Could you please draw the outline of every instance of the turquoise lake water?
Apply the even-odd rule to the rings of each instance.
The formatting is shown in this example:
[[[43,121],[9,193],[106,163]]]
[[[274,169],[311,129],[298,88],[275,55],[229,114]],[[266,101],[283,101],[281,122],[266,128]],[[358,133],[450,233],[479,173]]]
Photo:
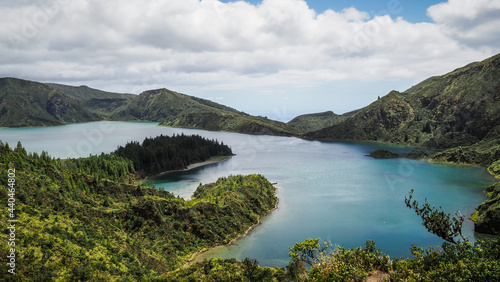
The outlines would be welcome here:
[[[425,198],[431,204],[442,207],[447,212],[459,211],[468,216],[473,212],[475,207],[487,198],[482,191],[495,181],[484,168],[464,166],[430,164],[423,160],[391,159],[374,159],[364,156],[378,148],[387,148],[396,152],[408,152],[412,148],[371,143],[354,143],[307,141],[296,138],[216,132],[188,129],[160,127],[155,123],[127,122],[97,122],[74,124],[57,127],[0,129],[0,139],[14,147],[19,140],[27,150],[33,152],[47,151],[50,155],[61,158],[80,157],[112,151],[130,141],[141,141],[146,137],[177,134],[196,134],[223,142],[231,147],[236,156],[226,161],[187,172],[169,174],[154,180],[155,187],[160,187],[188,199],[200,183],[209,183],[222,176],[259,173],[272,182],[277,182],[279,202],[279,208],[263,219],[261,224],[233,245],[209,253],[205,256],[243,259],[247,257],[257,259],[261,265],[282,267],[289,262],[288,247],[307,238],[320,238],[346,248],[364,246],[367,239],[375,240],[377,247],[390,256],[410,256],[411,243],[423,247],[440,245],[442,241],[423,227],[418,216],[404,205],[404,199],[411,189],[415,189],[414,198],[423,203]],[[463,233],[472,240],[476,239],[472,221],[466,220]]]

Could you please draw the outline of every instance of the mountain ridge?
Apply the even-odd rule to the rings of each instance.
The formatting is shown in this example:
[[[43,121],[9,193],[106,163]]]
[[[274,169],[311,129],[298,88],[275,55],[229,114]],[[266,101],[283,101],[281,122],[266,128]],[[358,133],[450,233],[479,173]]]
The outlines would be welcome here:
[[[161,122],[170,117],[179,115],[183,113],[204,112],[208,112],[221,111],[230,113],[245,114],[237,110],[211,101],[210,101],[169,90],[165,88],[149,90],[143,92],[129,101],[115,112],[110,118],[114,120],[144,120]]]
[[[6,127],[45,126],[63,125],[65,123],[75,122],[94,121],[100,120],[98,115],[86,109],[75,99],[64,93],[50,87],[42,83],[12,78],[0,78],[0,126]]]
[[[437,76],[429,78],[403,92],[393,91],[361,109],[354,115],[332,126],[317,131],[304,134],[303,137],[307,139],[334,140],[350,140],[377,141],[417,146],[436,149],[444,149],[458,146],[471,145],[482,140],[495,125],[500,124],[500,101],[499,97],[500,89],[500,54],[479,62],[473,63],[441,76]]]
[[[104,118],[108,118],[114,111],[138,95],[123,93],[115,93],[92,88],[85,85],[79,86],[73,86],[55,83],[45,83],[45,85],[64,93],[69,96],[80,101],[81,105],[87,109],[99,115]]]
[[[500,53],[480,62],[474,62],[443,75],[430,77],[402,92],[392,91],[365,107],[339,116],[331,111],[321,113],[301,115],[286,123],[250,115],[232,108],[207,100],[169,90],[165,88],[144,91],[140,95],[112,93],[83,86],[71,86],[53,83],[42,83],[10,78],[1,78],[0,85],[2,92],[0,96],[0,126],[33,126],[62,125],[69,122],[81,122],[102,120],[130,121],[135,120],[160,122],[164,126],[182,127],[199,129],[245,133],[297,136],[307,139],[341,141],[374,141],[401,144],[434,149],[445,149],[461,146],[470,146],[482,140],[495,125],[500,124],[499,98],[500,86]]]
[[[108,92],[84,86],[73,86],[54,83],[44,83],[14,78],[0,78],[0,126],[7,127],[48,126],[63,125],[67,123],[107,120],[124,121],[150,121],[159,122],[166,126],[171,126],[255,134],[267,134],[293,136],[300,132],[284,123],[261,117],[256,117],[227,106],[204,99],[180,93],[163,88],[144,91],[139,95]],[[26,100],[32,100],[31,104]]]

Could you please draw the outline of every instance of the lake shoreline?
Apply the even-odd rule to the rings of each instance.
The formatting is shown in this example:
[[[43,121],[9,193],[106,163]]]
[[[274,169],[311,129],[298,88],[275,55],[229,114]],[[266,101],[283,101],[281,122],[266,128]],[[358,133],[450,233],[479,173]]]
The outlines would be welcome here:
[[[215,160],[214,158],[209,159],[209,160],[188,165],[187,167],[183,169],[171,170],[166,171],[156,175],[144,178],[142,181],[145,181],[151,178],[154,178],[162,176],[173,173],[190,171],[199,168],[210,165],[224,162],[230,159],[236,155],[232,155],[230,156],[226,156],[214,157],[216,158],[220,158],[224,157],[225,158],[219,160]]]
[[[404,188],[408,186],[420,192],[419,199],[425,199],[448,210],[474,211],[476,207],[488,199],[482,190],[498,180],[491,177],[483,166],[480,170],[469,165],[453,164],[443,165],[431,164],[423,160],[418,162],[402,159],[379,161],[363,156],[376,149],[383,148],[399,153],[413,150],[404,145],[385,144],[380,142],[312,142],[300,139],[268,136],[264,138],[251,135],[157,127],[156,123],[136,122],[113,122],[108,125],[99,123],[68,124],[63,132],[61,127],[53,127],[33,129],[4,129],[1,140],[14,146],[19,139],[29,152],[48,151],[54,158],[72,158],[111,152],[132,140],[139,141],[152,136],[182,134],[195,134],[221,141],[232,147],[237,155],[228,162],[201,167],[188,172],[177,172],[154,179],[152,174],[144,185],[156,186],[172,193],[182,193],[187,201],[199,183],[208,183],[221,176],[232,174],[262,173],[285,189],[279,192],[280,210],[261,220],[263,224],[245,238],[224,249],[201,255],[202,259],[222,254],[226,257],[256,258],[263,265],[284,267],[289,260],[288,247],[309,237],[324,238],[331,234],[337,244],[344,246],[357,246],[367,240],[362,232],[341,232],[341,228],[353,228],[364,231],[369,226],[378,232],[368,234],[386,254],[397,257],[413,255],[409,250],[410,242],[423,246],[437,246],[442,243],[429,236],[416,215],[401,204],[406,194]],[[307,231],[287,223],[301,222],[305,211],[313,213],[313,209],[340,215],[328,218],[324,213],[314,213],[316,217],[307,222]],[[197,251],[224,243],[220,242],[193,249],[177,259],[180,267]],[[81,133],[92,133],[96,139],[102,127],[113,128],[113,132],[102,132],[102,142],[95,144]],[[473,223],[467,219],[468,229],[463,231],[474,241]],[[232,235],[231,239],[241,234],[256,221]],[[133,179],[136,186],[145,178]],[[304,205],[290,206],[298,200]],[[355,201],[356,205],[351,205],[343,200]],[[347,212],[355,208],[355,213]],[[363,213],[363,217],[353,215]]]
[[[227,243],[222,245],[218,245],[207,249],[203,249],[199,251],[192,254],[189,259],[184,263],[182,267],[185,268],[190,266],[193,264],[201,261],[201,255],[229,246],[236,242],[238,240],[248,235],[253,229],[261,224],[262,219],[270,214],[274,211],[278,209],[279,201],[279,197],[278,199],[275,206],[270,210],[263,215],[259,217],[257,223],[256,223],[252,225],[243,233],[232,239]]]

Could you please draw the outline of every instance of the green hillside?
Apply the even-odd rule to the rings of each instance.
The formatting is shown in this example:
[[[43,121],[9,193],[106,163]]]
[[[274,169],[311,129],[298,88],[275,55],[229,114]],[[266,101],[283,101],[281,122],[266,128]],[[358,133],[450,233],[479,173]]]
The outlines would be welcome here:
[[[346,249],[338,246],[329,252],[321,247],[332,244],[320,244],[318,239],[308,239],[289,248],[291,259],[286,268],[260,267],[256,260],[212,259],[185,265],[199,251],[229,242],[259,222],[260,218],[277,206],[274,186],[261,175],[220,177],[216,182],[198,186],[192,199],[187,201],[162,190],[134,184],[135,171],[131,161],[113,154],[66,160],[53,159],[47,153],[27,154],[20,144],[14,149],[0,143],[0,195],[6,199],[14,199],[0,215],[1,221],[16,220],[0,236],[2,242],[14,242],[15,245],[0,244],[0,280],[5,281],[364,281],[372,276],[384,277],[393,281],[464,280],[497,281],[500,271],[499,238],[475,243],[461,242],[455,244],[445,243],[442,248],[424,250],[415,246],[411,247],[414,258],[391,258],[375,248],[374,241],[368,241],[364,248]],[[499,195],[496,187],[492,194]],[[311,262],[310,268],[305,267],[307,262]]]
[[[0,78],[0,127],[52,126],[68,123],[97,121],[102,120],[110,116],[113,111],[124,104],[130,99],[137,95],[121,94],[101,91],[84,86],[77,87],[58,84],[46,83],[42,83],[14,78]]]
[[[409,145],[442,150],[432,156],[432,161],[436,163],[450,163],[480,165],[488,168],[489,173],[500,177],[500,54],[479,62],[473,63],[444,75],[429,78],[402,93],[394,91],[360,110],[352,116],[332,126],[313,132],[305,133],[304,137],[310,139],[376,141]],[[473,218],[475,222],[475,230],[482,233],[497,234],[500,220],[499,194],[492,193],[492,198],[479,206]]]
[[[81,105],[86,109],[103,117],[107,118],[118,108],[122,106],[131,99],[137,96],[132,94],[121,94],[109,92],[91,88],[87,86],[73,86],[51,83],[45,83],[46,85],[63,93],[73,98],[78,100]]]
[[[243,113],[231,108],[206,100],[171,91],[165,88],[161,89],[145,91],[130,101],[115,112],[111,117],[112,120],[137,120],[162,122],[169,118],[177,116],[181,114],[214,112],[219,112],[219,111],[244,115]]]
[[[301,115],[296,117],[287,123],[290,126],[298,130],[299,131],[304,133],[317,131],[334,125],[348,117],[345,115],[338,115],[331,111],[319,113]]]
[[[226,106],[207,100],[179,93],[166,89],[148,90],[139,95],[121,94],[103,91],[85,86],[73,86],[51,83],[41,83],[12,78],[0,79],[0,126],[7,127],[39,126],[60,125],[67,123],[105,120],[128,121],[147,121],[164,122],[163,125],[181,127],[255,134],[296,135],[300,131],[283,123],[260,117],[255,117]]]
[[[378,141],[419,146],[430,148],[450,148],[458,146],[471,145],[483,139],[491,129],[500,123],[500,54],[480,62],[471,64],[442,76],[430,78],[402,93],[394,91],[360,110],[353,116],[333,126],[305,134],[305,138],[328,140],[361,140]]]
[[[162,190],[140,186],[134,183],[135,171],[130,160],[113,155],[104,155],[81,159],[55,160],[47,154],[27,154],[20,144],[13,150],[6,145],[0,144],[0,193],[3,199],[13,198],[11,215],[6,211],[0,214],[0,220],[15,219],[15,246],[9,246],[5,243],[0,245],[0,281],[148,281],[160,279],[183,264],[195,252],[218,245],[225,244],[243,233],[277,205],[275,189],[262,175],[232,176],[218,179],[216,183],[199,186],[192,200],[187,201]],[[15,249],[15,277],[7,271],[13,267],[8,265],[11,249]],[[0,237],[1,242],[9,242],[10,232],[1,232]]]
[[[0,127],[48,126],[55,125],[61,125],[65,123],[95,121],[101,119],[98,115],[86,109],[80,104],[78,100],[66,94],[41,83],[11,78],[0,78]]]
[[[283,123],[272,120],[262,117],[255,117],[226,106],[221,105],[211,101],[179,93],[165,89],[158,89],[144,92],[117,110],[110,118],[114,120],[134,120],[155,121],[162,122],[161,126],[192,128],[216,131],[226,131],[242,133],[282,135],[293,135],[299,132]]]
[[[178,116],[169,118],[160,125],[164,126],[179,127],[200,129],[216,131],[223,131],[254,134],[262,134],[275,135],[290,136],[298,134],[298,130],[284,123],[268,119],[264,117],[260,117],[224,112],[202,112],[200,113],[184,113]]]

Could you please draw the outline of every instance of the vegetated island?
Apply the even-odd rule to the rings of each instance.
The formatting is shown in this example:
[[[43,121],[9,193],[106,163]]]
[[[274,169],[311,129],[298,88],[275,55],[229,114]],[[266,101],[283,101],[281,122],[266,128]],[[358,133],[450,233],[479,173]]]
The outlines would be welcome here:
[[[425,159],[430,158],[430,154],[428,152],[420,150],[412,150],[410,153],[406,154],[400,154],[384,149],[377,149],[371,153],[367,156],[374,158],[380,159],[395,158],[399,158],[420,159]]]
[[[1,277],[3,281],[51,281],[57,279],[80,281],[93,280],[143,280],[166,279],[168,273],[178,268],[195,253],[201,250],[228,243],[245,232],[276,206],[278,200],[275,194],[275,187],[261,175],[233,176],[219,178],[215,183],[199,185],[191,200],[185,200],[163,190],[143,186],[134,182],[137,177],[133,161],[114,153],[77,159],[53,159],[45,151],[41,154],[29,153],[19,144],[13,149],[7,144],[0,144],[0,194],[7,199],[14,186],[16,199],[11,217],[7,213],[0,213],[1,220],[15,219],[22,223],[16,230],[15,236],[16,240],[15,255],[18,262],[15,266],[15,277],[8,273],[7,256],[13,251],[6,243],[0,246]],[[198,136],[180,136],[184,141],[203,142]],[[15,186],[8,181],[8,168],[15,172]],[[7,242],[10,235],[2,232],[0,240]],[[148,171],[144,165],[139,172]],[[163,137],[159,140],[173,140]]]

